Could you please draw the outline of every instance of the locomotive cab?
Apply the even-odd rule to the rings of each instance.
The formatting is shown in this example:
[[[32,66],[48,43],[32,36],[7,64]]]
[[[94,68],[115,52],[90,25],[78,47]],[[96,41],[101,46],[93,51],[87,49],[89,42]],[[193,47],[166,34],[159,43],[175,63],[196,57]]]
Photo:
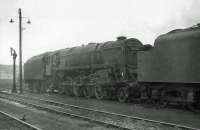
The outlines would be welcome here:
[[[135,84],[135,83],[137,79],[137,52],[142,48],[142,44],[139,40],[132,38],[128,39],[125,37],[118,37],[116,41],[112,41],[106,42],[99,47],[99,52],[100,50],[103,62],[103,65],[106,66],[106,69],[101,69],[99,73],[105,73],[103,74],[105,75],[100,77],[104,77],[108,76],[109,81],[110,80],[108,85],[104,85],[103,83],[96,85],[98,87],[96,91],[95,90],[96,97],[101,99],[104,97],[103,96],[112,98],[117,96],[118,100],[121,102],[125,102],[131,95],[132,85],[129,84]],[[106,80],[102,80],[98,79],[100,81],[104,81]],[[105,91],[105,92],[101,92],[101,91]]]

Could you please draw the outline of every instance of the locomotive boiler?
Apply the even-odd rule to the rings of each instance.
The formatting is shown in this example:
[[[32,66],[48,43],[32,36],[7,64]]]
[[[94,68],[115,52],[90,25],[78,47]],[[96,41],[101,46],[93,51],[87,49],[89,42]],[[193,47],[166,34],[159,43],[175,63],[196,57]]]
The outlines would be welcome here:
[[[142,49],[143,45],[139,40],[133,38],[127,39],[124,37],[118,37],[117,41],[110,41],[103,43],[89,43],[88,45],[84,45],[71,48],[64,49],[37,56],[32,58],[25,63],[25,68],[31,68],[29,69],[25,69],[25,82],[30,86],[37,86],[37,91],[44,90],[43,87],[47,90],[54,91],[61,93],[66,93],[70,95],[79,96],[84,96],[88,98],[94,96],[98,99],[108,98],[113,97],[117,97],[119,101],[123,102],[131,96],[131,92],[135,83],[137,79],[137,52]],[[33,77],[37,77],[36,71],[39,71],[38,73],[43,76],[38,80]],[[42,65],[36,67],[33,62],[38,62]],[[34,68],[39,68],[37,67],[41,67],[40,69],[34,70]],[[33,79],[28,78],[31,74]],[[132,96],[136,96],[133,92]],[[34,73],[30,72],[35,71]]]

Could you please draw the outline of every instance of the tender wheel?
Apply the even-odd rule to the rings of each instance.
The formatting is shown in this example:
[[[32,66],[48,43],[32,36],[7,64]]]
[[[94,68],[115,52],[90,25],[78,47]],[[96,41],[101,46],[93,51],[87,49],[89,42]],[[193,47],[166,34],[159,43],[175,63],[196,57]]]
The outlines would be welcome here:
[[[168,106],[169,102],[170,101],[165,100],[161,100],[159,104],[160,106],[160,108],[166,108]]]
[[[190,104],[186,104],[185,107],[187,109],[191,111],[195,112],[195,108],[194,105]]]
[[[100,100],[104,99],[106,95],[105,92],[106,91],[104,91],[102,86],[96,86],[95,89],[95,97],[99,100]]]
[[[127,101],[129,96],[128,89],[126,88],[120,88],[117,93],[117,95],[118,101],[122,103]]]
[[[79,86],[75,86],[74,84],[73,88],[73,92],[74,96],[79,97],[81,96],[81,90]]]
[[[90,86],[86,86],[85,88],[84,86],[84,90],[83,93],[84,97],[89,98],[91,98],[93,95],[92,89],[93,90]]]

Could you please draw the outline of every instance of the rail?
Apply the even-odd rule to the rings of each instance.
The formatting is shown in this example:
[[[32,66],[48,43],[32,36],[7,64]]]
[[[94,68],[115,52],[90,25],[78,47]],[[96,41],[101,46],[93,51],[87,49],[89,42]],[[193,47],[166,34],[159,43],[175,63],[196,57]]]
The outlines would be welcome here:
[[[105,115],[109,115],[114,116],[121,117],[134,120],[141,120],[147,122],[158,124],[160,124],[166,126],[174,127],[179,128],[186,130],[200,130],[200,129],[187,126],[179,124],[172,123],[160,121],[148,119],[147,118],[143,118],[135,116],[130,116],[116,113],[105,111],[99,110],[88,108],[83,107],[69,104],[63,103],[47,100],[36,98],[34,98],[22,95],[6,93],[7,92],[0,92],[0,93],[8,95],[12,95],[16,96],[20,98],[33,100],[38,101],[44,102],[49,104],[57,106],[64,107],[64,106],[73,108],[85,110],[98,113],[101,113]],[[67,115],[71,115],[72,116],[77,117],[88,120],[98,123],[102,124],[106,124],[106,123],[101,121],[87,118],[82,116],[69,113],[63,113],[63,114]],[[107,123],[107,125],[109,125],[116,128],[125,129],[129,130],[129,128],[125,128],[121,126],[117,125],[115,125]],[[49,111],[53,111],[57,113],[62,113],[62,112],[56,110],[56,111],[48,108],[44,108],[45,110],[49,109]],[[27,105],[30,105],[30,103],[21,102],[24,103]],[[38,106],[36,107],[42,109],[41,106]]]

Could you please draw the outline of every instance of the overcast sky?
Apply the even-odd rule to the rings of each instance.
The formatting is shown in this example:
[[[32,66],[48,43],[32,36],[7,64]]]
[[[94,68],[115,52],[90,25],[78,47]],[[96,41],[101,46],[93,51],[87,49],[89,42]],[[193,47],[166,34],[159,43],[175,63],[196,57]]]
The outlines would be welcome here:
[[[0,64],[12,64],[12,59],[10,55],[10,47],[14,47],[18,51],[18,8],[22,8],[22,15],[29,18],[32,22],[31,25],[26,24],[28,19],[23,19],[23,63],[30,57],[43,52],[55,50],[79,45],[86,44],[89,42],[100,42],[104,41],[115,40],[117,36],[122,35],[129,37],[133,37],[137,38],[145,44],[152,44],[157,36],[176,28],[182,28],[190,26],[200,22],[200,0],[0,0]],[[14,19],[14,23],[9,23],[10,18]]]

